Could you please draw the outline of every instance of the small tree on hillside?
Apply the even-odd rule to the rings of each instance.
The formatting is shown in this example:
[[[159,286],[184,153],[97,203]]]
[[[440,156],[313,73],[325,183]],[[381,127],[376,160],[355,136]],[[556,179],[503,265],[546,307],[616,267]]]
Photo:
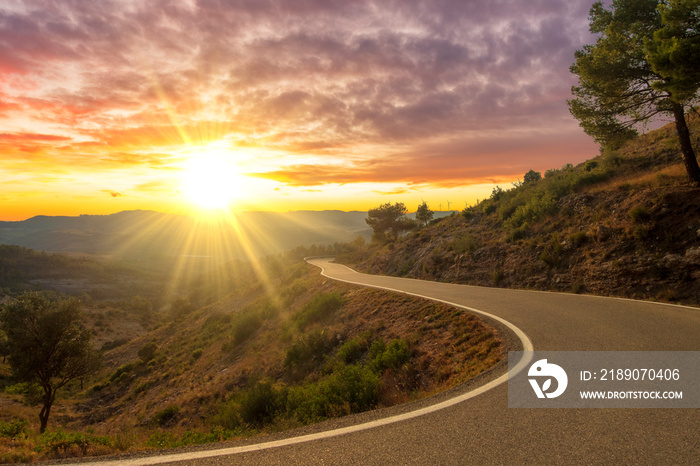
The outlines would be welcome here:
[[[700,170],[692,144],[685,116],[685,110],[697,104],[700,85],[700,0],[613,0],[608,9],[599,1],[594,3],[590,11],[590,31],[597,35],[596,43],[576,52],[576,60],[570,70],[579,77],[579,85],[572,87],[573,99],[568,101],[571,113],[578,119],[585,132],[604,147],[615,147],[637,134],[636,127],[660,114],[668,114],[673,116],[687,173],[691,181],[700,184]]]
[[[7,338],[4,332],[0,329],[0,357],[2,358],[2,362],[5,363],[7,355],[9,354],[9,346],[7,342]]]
[[[396,241],[399,234],[413,228],[415,224],[411,220],[406,218],[407,209],[403,203],[397,203],[393,205],[390,202],[369,210],[366,222],[373,230],[376,237],[382,237],[388,230]]]
[[[432,210],[430,210],[426,202],[424,200],[420,206],[419,204],[416,214],[416,220],[424,226],[433,219],[434,213]]]
[[[100,364],[99,354],[92,349],[90,332],[81,324],[81,314],[78,301],[73,299],[52,301],[36,293],[25,293],[12,302],[5,304],[0,313],[0,324],[7,337],[9,362],[14,376],[21,381],[38,384],[43,391],[42,401],[43,405],[39,415],[40,421],[40,433],[45,431],[53,404],[58,390],[74,379],[84,377],[97,369]]]
[[[523,181],[525,184],[532,183],[539,181],[542,177],[540,172],[537,172],[531,169],[524,176]]]

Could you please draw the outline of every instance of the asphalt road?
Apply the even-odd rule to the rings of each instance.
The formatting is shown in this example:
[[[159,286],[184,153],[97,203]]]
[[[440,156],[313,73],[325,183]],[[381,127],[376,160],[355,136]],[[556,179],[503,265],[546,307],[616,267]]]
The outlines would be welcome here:
[[[375,465],[410,464],[700,464],[700,409],[514,409],[507,406],[507,383],[503,383],[503,371],[420,403],[353,416],[292,432],[232,445],[209,458],[196,458],[210,454],[199,452],[189,457],[180,455],[126,460],[123,464],[185,464],[208,465],[231,464],[274,465],[341,464]],[[367,286],[380,287],[450,302],[485,312],[509,322],[512,330],[520,329],[536,350],[561,351],[700,351],[700,309],[620,299],[577,295],[485,288],[361,274],[325,259],[315,259],[308,262],[322,268],[326,277]],[[448,408],[433,410],[428,406],[447,401]],[[347,429],[341,434],[329,430],[337,427]],[[427,407],[421,416],[410,412]],[[455,396],[462,397],[459,403],[450,402]],[[479,392],[473,392],[477,385],[483,386]],[[366,422],[376,422],[370,429]]]

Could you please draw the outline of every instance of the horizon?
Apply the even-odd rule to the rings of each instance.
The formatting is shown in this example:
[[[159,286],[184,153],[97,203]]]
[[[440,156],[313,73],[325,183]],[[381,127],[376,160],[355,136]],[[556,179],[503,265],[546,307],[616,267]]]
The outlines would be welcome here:
[[[38,217],[57,218],[77,218],[87,216],[101,217],[121,214],[126,213],[135,213],[139,212],[160,214],[161,215],[171,215],[195,218],[201,217],[201,213],[195,212],[188,212],[180,213],[166,212],[149,209],[131,209],[114,212],[94,214],[58,215],[51,215],[39,214],[17,220],[8,220],[0,219],[0,222],[21,222],[33,219]],[[260,213],[285,215],[283,214],[306,213],[316,213],[337,212],[350,214],[355,213],[367,214],[367,211],[359,210],[350,210],[328,209],[317,210],[301,209],[299,210],[280,211],[262,210],[241,210],[231,211],[227,214],[234,216],[241,214],[253,214]],[[436,214],[447,214],[458,213],[459,210],[439,210],[433,212]],[[409,210],[407,215],[412,215],[417,212]]]
[[[576,50],[594,40],[588,29],[589,0],[504,5],[414,1],[405,9],[362,1],[346,5],[324,2],[299,7],[283,2],[267,9],[245,4],[222,6],[195,1],[153,6],[129,1],[111,3],[36,4],[20,0],[0,6],[0,30],[4,43],[0,59],[1,162],[0,221],[18,221],[36,216],[106,215],[128,210],[150,210],[173,214],[224,213],[232,211],[365,211],[387,202],[403,202],[411,212],[425,200],[433,211],[449,204],[463,208],[489,196],[495,185],[509,185],[531,169],[539,171],[582,162],[598,154],[597,146],[569,113],[566,103],[576,78],[568,71]]]

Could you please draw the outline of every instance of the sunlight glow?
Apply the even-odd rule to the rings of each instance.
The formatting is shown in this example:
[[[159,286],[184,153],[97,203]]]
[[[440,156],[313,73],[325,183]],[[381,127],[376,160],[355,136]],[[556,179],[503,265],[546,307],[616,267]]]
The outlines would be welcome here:
[[[208,209],[226,209],[234,202],[245,196],[245,178],[239,173],[235,164],[222,154],[211,152],[194,154],[187,159],[183,176],[182,185],[184,193],[188,200],[199,208]]]

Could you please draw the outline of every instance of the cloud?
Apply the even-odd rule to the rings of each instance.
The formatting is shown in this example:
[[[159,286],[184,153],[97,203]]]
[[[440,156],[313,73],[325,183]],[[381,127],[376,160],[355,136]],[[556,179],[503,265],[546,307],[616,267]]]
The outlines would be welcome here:
[[[63,136],[18,131],[0,135],[0,145],[13,147],[9,154],[41,153],[66,167],[73,161],[107,167],[140,166],[151,170],[169,166],[171,147],[228,139],[236,147],[255,147],[308,157],[302,165],[281,160],[278,168],[257,174],[297,187],[375,181],[446,185],[512,177],[530,165],[540,169],[586,158],[592,148],[564,105],[573,79],[568,70],[574,50],[590,39],[587,30],[588,0],[497,0],[486,2],[451,0],[322,1],[290,2],[283,0],[225,2],[220,0],[141,2],[69,0],[60,2],[28,2],[0,8],[0,122],[20,118]]]

